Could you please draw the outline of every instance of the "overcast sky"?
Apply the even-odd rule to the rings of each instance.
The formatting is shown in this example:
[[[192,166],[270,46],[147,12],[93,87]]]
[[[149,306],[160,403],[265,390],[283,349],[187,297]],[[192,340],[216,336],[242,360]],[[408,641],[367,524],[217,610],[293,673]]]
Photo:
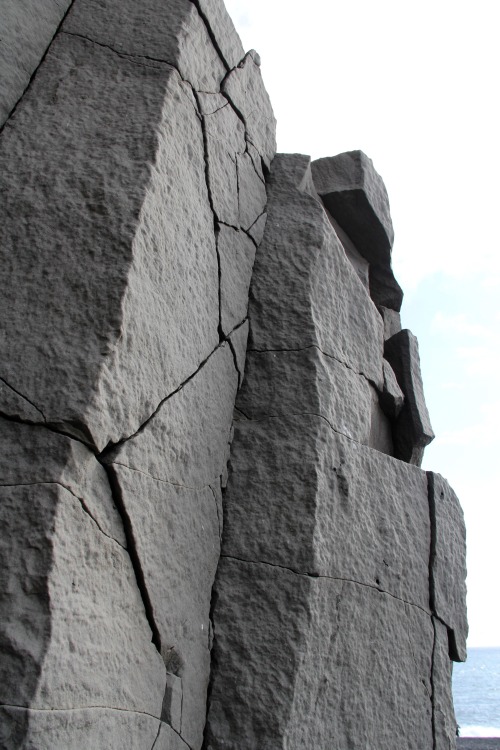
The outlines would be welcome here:
[[[360,148],[371,157],[388,188],[396,237],[393,255],[394,270],[405,292],[402,323],[418,336],[427,402],[437,439],[427,450],[424,467],[445,475],[461,499],[468,531],[469,646],[500,646],[499,574],[500,570],[500,437],[500,303],[500,243],[497,228],[500,164],[499,70],[497,4],[491,0],[422,0],[416,4],[400,0],[300,0],[225,0],[246,49],[255,48],[262,57],[262,71],[278,122],[278,151],[307,153],[314,158]]]

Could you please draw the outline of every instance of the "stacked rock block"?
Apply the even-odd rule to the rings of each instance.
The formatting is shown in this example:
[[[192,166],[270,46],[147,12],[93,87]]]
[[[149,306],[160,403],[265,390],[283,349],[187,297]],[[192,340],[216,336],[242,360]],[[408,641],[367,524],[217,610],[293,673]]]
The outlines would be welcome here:
[[[214,644],[206,745],[211,750],[299,749],[334,750],[446,750],[455,747],[455,725],[451,693],[451,659],[465,659],[465,551],[463,517],[456,497],[443,478],[419,468],[425,445],[433,438],[423,394],[416,340],[409,331],[400,330],[401,291],[391,271],[392,228],[385,186],[364,153],[354,152],[313,162],[301,155],[278,155],[273,162],[268,188],[268,219],[262,245],[257,253],[250,293],[250,331],[244,383],[237,397],[228,486],[225,492],[222,550],[214,592]]]
[[[0,747],[60,750],[96,748],[194,750],[202,745],[213,633],[210,620],[211,591],[219,556],[222,521],[221,490],[225,480],[235,395],[243,373],[247,333],[248,290],[254,257],[265,226],[265,178],[275,151],[275,123],[255,53],[245,54],[221,0],[43,0],[21,3],[2,4],[1,154],[2,350],[0,380],[1,503]]]

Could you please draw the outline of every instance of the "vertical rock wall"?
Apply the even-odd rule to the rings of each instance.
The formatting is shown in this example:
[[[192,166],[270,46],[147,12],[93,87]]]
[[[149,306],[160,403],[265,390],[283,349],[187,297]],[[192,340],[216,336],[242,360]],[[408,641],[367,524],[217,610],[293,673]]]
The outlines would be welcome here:
[[[449,659],[465,659],[464,530],[459,503],[444,479],[419,469],[423,451],[433,435],[424,401],[416,339],[398,322],[402,293],[391,271],[392,230],[385,187],[365,155],[357,152],[312,162],[304,156],[275,156],[275,122],[255,51],[245,54],[221,0],[46,0],[36,3],[5,3],[1,9],[0,168],[2,313],[0,377],[0,748],[42,750],[102,748],[176,750],[205,747],[220,750],[327,748],[452,748],[454,732]],[[233,434],[229,478],[226,469]]]
[[[3,62],[1,154],[2,354],[0,369],[1,515],[1,748],[199,748],[202,743],[213,634],[209,617],[212,586],[219,556],[222,521],[221,492],[231,436],[234,399],[243,371],[247,332],[248,289],[254,257],[265,223],[265,177],[275,152],[275,124],[255,53],[245,54],[222,2],[181,0],[77,0],[2,7]]]

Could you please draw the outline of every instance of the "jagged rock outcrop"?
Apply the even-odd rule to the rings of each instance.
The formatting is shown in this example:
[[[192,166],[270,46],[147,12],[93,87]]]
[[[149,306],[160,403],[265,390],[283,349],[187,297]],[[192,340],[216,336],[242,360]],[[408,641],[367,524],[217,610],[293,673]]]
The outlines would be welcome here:
[[[400,323],[401,290],[391,270],[392,226],[385,186],[367,156],[357,151],[312,162],[302,155],[276,155],[275,121],[255,50],[245,53],[221,0],[45,0],[20,4],[8,0],[1,8],[0,159],[2,325],[0,371],[0,750],[116,750],[235,750],[369,747],[450,750],[454,734],[450,657],[464,660],[466,642],[464,528],[458,499],[442,477],[419,469],[424,449],[433,436],[424,399],[416,340]]]

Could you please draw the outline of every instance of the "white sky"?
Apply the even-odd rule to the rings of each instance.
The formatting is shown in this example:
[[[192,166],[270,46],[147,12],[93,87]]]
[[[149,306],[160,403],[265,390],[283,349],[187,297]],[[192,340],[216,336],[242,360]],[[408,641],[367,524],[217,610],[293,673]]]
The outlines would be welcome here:
[[[397,0],[225,0],[246,49],[255,48],[262,57],[262,72],[278,121],[278,151],[306,153],[315,158],[360,148],[372,158],[388,189],[396,238],[393,254],[394,271],[405,291],[402,323],[418,336],[427,402],[437,437],[427,451],[424,468],[438,471],[449,480],[462,501],[468,529],[469,646],[500,646],[500,602],[498,576],[500,572],[500,512],[498,482],[500,474],[500,304],[500,243],[496,223],[500,153],[498,3],[493,0],[421,0],[418,4]]]

